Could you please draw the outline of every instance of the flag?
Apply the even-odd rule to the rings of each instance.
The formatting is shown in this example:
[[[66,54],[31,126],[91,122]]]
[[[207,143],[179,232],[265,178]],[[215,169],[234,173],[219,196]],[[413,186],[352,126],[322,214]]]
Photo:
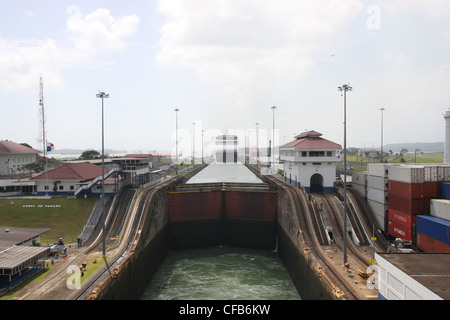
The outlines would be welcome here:
[[[53,143],[51,143],[47,142],[47,152],[53,151],[54,150],[54,146]]]

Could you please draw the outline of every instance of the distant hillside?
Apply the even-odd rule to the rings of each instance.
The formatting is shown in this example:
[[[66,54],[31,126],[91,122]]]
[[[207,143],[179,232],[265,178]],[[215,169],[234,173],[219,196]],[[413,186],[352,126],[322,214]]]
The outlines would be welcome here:
[[[444,152],[444,142],[428,143],[416,142],[418,143],[404,143],[390,144],[383,146],[383,150],[387,152],[391,149],[393,153],[399,153],[401,149],[406,149],[410,153],[414,153],[415,149],[420,149],[420,152],[426,152],[424,153],[435,152]]]

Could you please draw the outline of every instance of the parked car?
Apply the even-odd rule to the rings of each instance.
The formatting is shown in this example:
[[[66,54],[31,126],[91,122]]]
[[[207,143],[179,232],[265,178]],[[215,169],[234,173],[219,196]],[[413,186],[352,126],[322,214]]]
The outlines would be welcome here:
[[[404,240],[400,238],[396,238],[394,242],[395,243],[390,244],[389,249],[388,247],[388,252],[407,253],[413,253],[415,252],[413,248],[412,249],[412,245],[411,241],[407,240]]]

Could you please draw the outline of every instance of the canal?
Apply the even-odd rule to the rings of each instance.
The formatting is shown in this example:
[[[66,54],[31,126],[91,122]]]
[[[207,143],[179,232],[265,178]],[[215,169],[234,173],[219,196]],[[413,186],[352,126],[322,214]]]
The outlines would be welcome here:
[[[301,299],[279,255],[275,251],[225,246],[218,246],[207,248],[169,251],[140,300],[297,300]]]

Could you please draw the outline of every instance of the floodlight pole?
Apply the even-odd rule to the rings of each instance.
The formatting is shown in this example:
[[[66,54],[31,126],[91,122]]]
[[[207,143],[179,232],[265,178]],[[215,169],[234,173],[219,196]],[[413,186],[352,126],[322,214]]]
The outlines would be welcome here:
[[[348,264],[347,263],[347,207],[346,203],[347,197],[347,165],[346,130],[346,95],[347,91],[352,91],[352,87],[348,85],[343,85],[342,87],[338,87],[338,91],[344,92],[344,177],[343,181],[344,185],[344,225],[343,229],[344,247],[344,265]]]
[[[271,108],[273,112],[273,124],[272,141],[272,168],[276,167],[275,166],[274,158],[275,140],[274,142],[275,134],[275,111],[276,107],[274,106],[271,107]]]
[[[103,257],[106,257],[106,244],[105,237],[106,239],[105,220],[106,219],[105,212],[105,206],[104,185],[104,173],[105,169],[104,164],[104,156],[105,158],[104,151],[104,100],[105,98],[109,98],[109,94],[104,93],[106,92],[102,92],[98,91],[100,92],[96,95],[97,98],[101,98],[102,100],[102,206],[103,210],[102,213],[103,219],[102,217],[103,223],[102,237],[103,247]]]
[[[176,164],[175,162],[176,170],[176,175],[178,175],[178,112],[180,111],[177,107],[174,111],[176,112]]]
[[[256,157],[257,163],[256,162],[257,166],[259,162],[259,136],[258,127],[259,123],[257,121],[256,126]]]
[[[380,107],[381,115],[381,152],[380,163],[383,163],[383,113],[385,110],[386,109],[382,107],[381,109]]]

